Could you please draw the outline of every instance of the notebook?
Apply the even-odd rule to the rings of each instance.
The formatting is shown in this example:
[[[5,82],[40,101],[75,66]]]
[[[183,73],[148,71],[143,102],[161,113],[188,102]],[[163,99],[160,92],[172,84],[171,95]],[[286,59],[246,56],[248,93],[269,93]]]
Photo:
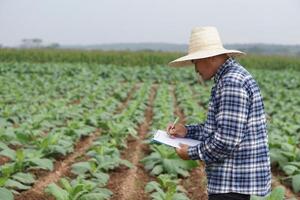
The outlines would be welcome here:
[[[173,138],[168,135],[166,131],[161,130],[157,130],[156,132],[155,130],[154,137],[152,139],[153,142],[157,142],[159,143],[168,145],[174,147],[179,147],[179,143],[184,144],[191,146],[195,146],[199,144],[200,142],[200,141],[192,139],[184,138],[179,138],[177,137]]]

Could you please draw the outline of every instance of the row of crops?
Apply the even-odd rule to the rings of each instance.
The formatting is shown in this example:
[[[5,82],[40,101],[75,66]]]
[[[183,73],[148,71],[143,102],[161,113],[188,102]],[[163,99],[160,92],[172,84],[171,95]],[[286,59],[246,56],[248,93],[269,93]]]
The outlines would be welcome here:
[[[151,66],[164,65],[172,60],[173,60],[184,55],[184,52],[175,52],[149,51],[110,51],[92,50],[86,51],[82,50],[52,49],[10,49],[0,48],[0,58],[1,62],[11,62],[9,63],[18,62],[41,63],[76,63],[112,65],[125,66]],[[299,57],[275,56],[252,55],[248,55],[239,59],[242,64],[246,66],[251,66],[251,68],[256,68],[261,69],[262,67],[269,69],[293,69],[300,70],[300,61]]]
[[[57,181],[49,183],[40,193],[45,199],[50,198],[67,200],[72,199],[110,199],[114,194],[107,187],[111,172],[121,166],[134,167],[128,160],[121,159],[121,151],[126,151],[128,136],[138,137],[138,126],[145,121],[144,117],[152,87],[156,87],[156,92],[153,104],[153,117],[150,130],[163,129],[167,123],[174,120],[175,104],[181,109],[185,118],[181,119],[187,123],[198,123],[205,120],[211,83],[205,86],[197,84],[193,68],[168,68],[164,66],[127,67],[92,64],[69,63],[61,64],[52,63],[38,64],[20,62],[22,63],[0,63],[0,199],[21,199],[26,194],[35,193],[32,189],[41,179],[43,174],[57,171],[56,164],[74,154],[78,149],[77,144],[86,139],[91,138],[91,142],[86,146],[83,154],[75,156],[75,160],[70,163],[70,173],[62,174]],[[250,69],[260,85],[265,102],[268,121],[269,143],[271,153],[272,169],[281,183],[298,195],[300,190],[300,89],[300,72],[296,70],[286,70]],[[189,199],[189,195],[182,184],[182,180],[189,176],[191,170],[195,169],[200,164],[193,161],[182,161],[176,154],[174,149],[155,144],[149,144],[150,152],[141,161],[145,170],[154,179],[146,184],[145,190],[151,199]]]

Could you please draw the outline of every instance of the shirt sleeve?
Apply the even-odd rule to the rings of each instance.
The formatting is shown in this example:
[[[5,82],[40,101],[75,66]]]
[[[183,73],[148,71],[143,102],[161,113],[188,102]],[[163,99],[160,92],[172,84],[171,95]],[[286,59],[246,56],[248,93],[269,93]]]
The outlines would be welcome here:
[[[204,130],[203,131],[204,127],[204,124],[196,124],[194,125],[187,125],[185,126],[187,130],[187,134],[186,134],[185,138],[189,138],[197,140],[200,140],[201,141]]]
[[[238,85],[232,84],[228,84],[222,86],[216,94],[216,98],[215,102],[216,110],[215,115],[216,131],[210,137],[206,138],[203,142],[196,146],[189,147],[188,152],[189,157],[194,160],[202,160],[207,163],[219,161],[229,156],[240,143],[243,137],[245,125],[247,120],[248,115],[249,103],[249,97],[245,89]]]

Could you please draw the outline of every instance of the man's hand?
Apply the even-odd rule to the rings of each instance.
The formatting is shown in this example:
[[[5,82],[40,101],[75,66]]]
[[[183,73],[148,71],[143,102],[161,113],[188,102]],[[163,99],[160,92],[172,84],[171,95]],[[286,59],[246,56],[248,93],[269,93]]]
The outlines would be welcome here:
[[[188,150],[189,146],[185,144],[179,144],[180,146],[180,148],[176,148],[176,151],[179,157],[184,160],[188,160],[190,159],[188,154]]]
[[[173,128],[173,123],[169,123],[167,127],[167,130],[166,130],[169,135],[175,137],[185,137],[187,133],[187,130],[185,126],[181,124],[176,124]]]

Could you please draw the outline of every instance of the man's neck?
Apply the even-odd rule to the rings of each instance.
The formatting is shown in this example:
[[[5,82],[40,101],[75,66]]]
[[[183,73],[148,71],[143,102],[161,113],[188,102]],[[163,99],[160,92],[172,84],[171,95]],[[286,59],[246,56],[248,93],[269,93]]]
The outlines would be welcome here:
[[[217,56],[215,57],[214,66],[214,75],[216,74],[218,70],[226,61],[229,57],[229,56],[225,54],[223,55]]]

